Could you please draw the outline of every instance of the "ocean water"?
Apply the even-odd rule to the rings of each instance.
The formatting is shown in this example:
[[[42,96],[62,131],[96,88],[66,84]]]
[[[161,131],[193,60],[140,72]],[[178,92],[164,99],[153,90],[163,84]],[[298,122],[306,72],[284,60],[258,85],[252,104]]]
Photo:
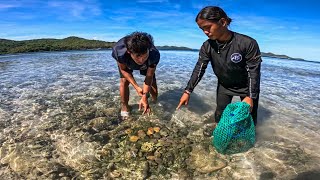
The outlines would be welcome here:
[[[227,169],[232,170],[232,177],[236,179],[302,179],[306,177],[315,178],[320,176],[320,97],[319,93],[320,75],[320,62],[299,61],[264,57],[262,64],[261,90],[258,115],[257,140],[255,147],[245,153],[232,155]],[[111,56],[111,50],[103,51],[77,51],[21,54],[0,56],[0,127],[1,133],[0,138],[1,144],[9,142],[10,132],[22,131],[26,127],[38,130],[38,125],[49,120],[53,115],[64,110],[52,103],[53,99],[67,99],[71,97],[85,97],[90,94],[106,92],[111,95],[108,100],[115,103],[119,103],[119,76],[115,60]],[[188,106],[179,110],[175,110],[184,89],[190,77],[198,56],[198,52],[184,51],[161,51],[161,60],[157,67],[156,75],[159,91],[159,98],[158,103],[153,105],[152,109],[163,108],[164,118],[177,122],[182,125],[190,123],[200,127],[212,119],[215,107],[215,92],[217,80],[209,64],[205,74],[192,95]],[[130,105],[136,104],[139,99],[131,86]],[[143,83],[143,77],[137,72],[133,72],[139,85]],[[1,173],[8,167],[14,169],[2,160]],[[43,109],[43,102],[47,102],[46,109]]]

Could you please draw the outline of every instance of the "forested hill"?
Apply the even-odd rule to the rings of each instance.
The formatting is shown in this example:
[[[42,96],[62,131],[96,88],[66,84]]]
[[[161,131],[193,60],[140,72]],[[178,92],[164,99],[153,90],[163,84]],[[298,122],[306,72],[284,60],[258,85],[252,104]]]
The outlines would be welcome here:
[[[76,50],[95,49],[106,48],[110,48],[113,46],[114,42],[108,42],[96,40],[89,40],[82,38],[72,36],[62,39],[39,39],[29,40],[17,41],[4,39],[0,39],[0,54],[8,54],[17,53],[30,52],[49,51],[53,51]]]
[[[38,39],[18,41],[4,39],[0,39],[0,54],[7,54],[20,53],[29,52],[52,51],[76,50],[99,49],[106,49],[111,48],[116,42],[110,42],[95,40],[90,40],[73,36],[63,39]],[[186,47],[166,46],[156,46],[160,50],[194,50]]]
[[[194,51],[199,51],[197,49],[193,49],[186,47],[171,46],[157,46],[155,47],[159,50],[179,50]]]
[[[286,55],[279,55],[268,52],[268,53],[261,52],[261,55],[264,57],[270,57],[284,59],[300,60],[305,60],[301,58],[293,58]]]

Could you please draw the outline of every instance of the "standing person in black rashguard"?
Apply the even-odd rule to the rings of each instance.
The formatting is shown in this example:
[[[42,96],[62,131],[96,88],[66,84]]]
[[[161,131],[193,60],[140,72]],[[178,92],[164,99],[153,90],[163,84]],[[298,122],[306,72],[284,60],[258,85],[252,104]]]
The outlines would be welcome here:
[[[231,103],[233,96],[239,96],[243,102],[249,103],[255,126],[257,123],[257,113],[260,88],[260,69],[262,60],[258,44],[254,39],[248,36],[231,31],[227,28],[231,24],[231,20],[221,7],[209,6],[202,9],[198,14],[196,18],[196,22],[201,30],[207,35],[209,39],[203,43],[199,53],[199,58],[197,62],[187,86],[180,100],[180,102],[177,108],[178,109],[183,105],[187,105],[192,92],[203,76],[209,61],[218,80],[216,94],[216,100],[215,123],[219,122],[223,111],[229,103]],[[204,132],[206,136],[212,133],[212,128],[208,132]]]
[[[159,62],[160,58],[160,54],[154,45],[152,36],[150,34],[142,32],[134,32],[122,38],[115,44],[112,50],[112,55],[114,59],[116,59],[119,70],[120,76],[120,85],[121,107],[121,117],[126,118],[129,114],[129,107],[128,103],[129,99],[129,84],[131,84],[135,89],[137,93],[141,98],[139,105],[139,109],[143,109],[143,114],[150,113],[151,110],[148,101],[148,94],[150,93],[154,101],[158,100],[157,99],[158,93],[156,80],[155,76],[156,66]],[[133,76],[133,70],[140,70],[140,74],[146,76],[142,88],[138,85]]]

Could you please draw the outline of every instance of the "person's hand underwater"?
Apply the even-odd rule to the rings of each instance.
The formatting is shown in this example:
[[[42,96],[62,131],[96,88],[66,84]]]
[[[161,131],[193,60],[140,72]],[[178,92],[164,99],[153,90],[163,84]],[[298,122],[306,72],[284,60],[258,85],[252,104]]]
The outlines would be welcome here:
[[[190,94],[185,92],[184,92],[180,100],[180,102],[176,109],[176,110],[181,109],[179,108],[183,105],[188,105],[189,100],[190,98]]]
[[[138,86],[136,89],[138,95],[141,97],[143,96],[143,89],[142,88]]]
[[[151,109],[148,102],[148,98],[147,95],[143,95],[139,103],[139,110],[140,112],[143,108],[143,113],[141,114],[145,114],[150,115]]]

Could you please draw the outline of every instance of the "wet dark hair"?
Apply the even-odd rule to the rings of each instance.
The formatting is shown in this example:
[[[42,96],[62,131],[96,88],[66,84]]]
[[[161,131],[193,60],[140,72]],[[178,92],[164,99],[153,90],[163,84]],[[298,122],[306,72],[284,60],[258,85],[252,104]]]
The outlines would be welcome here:
[[[126,36],[125,35],[124,42],[128,51],[134,54],[140,55],[143,54],[147,53],[148,49],[149,49],[152,47],[153,43],[153,38],[150,34],[143,32],[134,32],[130,34]]]
[[[208,6],[204,8],[198,13],[198,14],[195,20],[197,23],[198,19],[200,19],[207,20],[213,22],[218,22],[221,18],[225,18],[229,26],[230,22],[231,24],[232,19],[228,17],[224,10],[219,7],[215,6]]]

